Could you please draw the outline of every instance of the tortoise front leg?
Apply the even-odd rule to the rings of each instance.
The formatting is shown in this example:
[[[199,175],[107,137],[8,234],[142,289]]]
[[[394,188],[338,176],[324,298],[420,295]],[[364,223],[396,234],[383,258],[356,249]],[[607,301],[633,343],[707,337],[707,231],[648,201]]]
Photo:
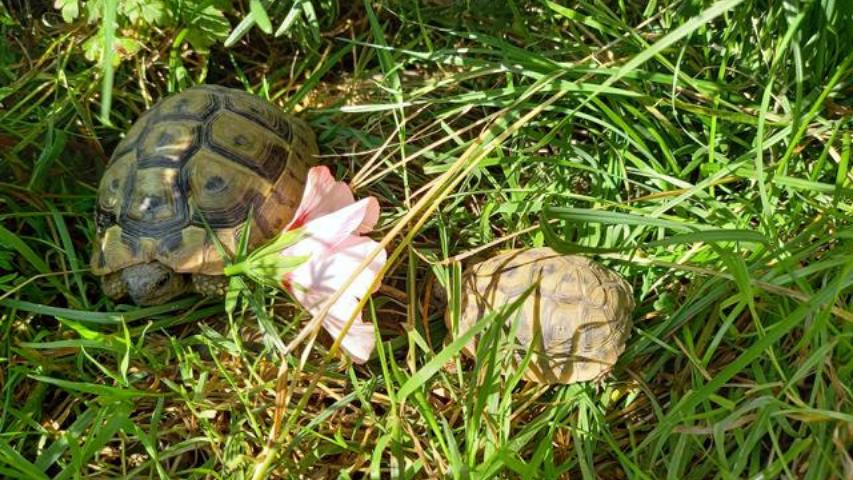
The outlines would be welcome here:
[[[124,297],[128,294],[127,286],[122,276],[121,272],[114,272],[101,277],[101,287],[104,294],[113,299],[118,300]]]
[[[228,285],[228,277],[221,275],[215,275],[193,274],[192,279],[193,290],[205,296],[210,296],[221,297],[225,295]]]

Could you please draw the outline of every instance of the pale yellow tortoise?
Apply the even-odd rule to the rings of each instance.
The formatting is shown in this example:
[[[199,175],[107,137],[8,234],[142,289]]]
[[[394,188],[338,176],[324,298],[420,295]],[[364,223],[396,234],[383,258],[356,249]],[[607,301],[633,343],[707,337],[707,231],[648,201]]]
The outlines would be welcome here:
[[[518,317],[517,342],[522,348],[516,350],[515,361],[520,362],[528,350],[533,350],[525,375],[526,379],[544,383],[570,383],[598,379],[608,373],[624,349],[631,329],[631,314],[635,304],[630,285],[618,275],[585,257],[562,255],[549,248],[533,248],[503,253],[471,266],[463,276],[460,320],[456,329],[449,308],[445,320],[453,336],[469,329],[486,314],[510,305],[532,287],[532,291],[514,314],[507,317],[507,328]],[[463,350],[473,357],[477,342],[472,340]]]
[[[205,221],[229,254],[234,252],[241,228],[252,211],[251,245],[256,245],[276,235],[291,218],[301,198],[309,165],[317,152],[315,136],[306,124],[266,101],[242,91],[209,85],[191,88],[161,101],[139,118],[116,149],[100,183],[95,213],[97,232],[91,263],[93,273],[102,277],[102,288],[108,296],[119,298],[129,295],[137,304],[160,304],[189,290],[207,294],[221,293],[225,286],[223,259],[206,230]]]

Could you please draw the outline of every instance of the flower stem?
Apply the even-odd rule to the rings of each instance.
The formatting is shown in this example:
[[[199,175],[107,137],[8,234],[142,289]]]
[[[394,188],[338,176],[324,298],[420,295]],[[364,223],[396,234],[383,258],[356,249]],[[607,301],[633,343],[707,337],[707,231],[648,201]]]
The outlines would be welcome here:
[[[246,273],[245,272],[245,267],[244,262],[240,262],[235,264],[225,266],[224,271],[225,276],[232,276]]]

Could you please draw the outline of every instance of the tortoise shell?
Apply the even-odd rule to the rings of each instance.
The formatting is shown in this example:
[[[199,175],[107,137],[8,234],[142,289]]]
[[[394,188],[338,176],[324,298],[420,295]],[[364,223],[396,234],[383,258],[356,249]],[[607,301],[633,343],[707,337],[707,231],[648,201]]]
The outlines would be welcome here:
[[[317,150],[314,134],[303,122],[284,113],[268,102],[245,92],[211,85],[190,88],[162,100],[139,118],[116,148],[99,185],[96,208],[97,237],[90,266],[96,275],[106,275],[133,265],[157,261],[180,273],[221,275],[224,264],[213,239],[208,236],[205,221],[229,254],[234,252],[243,225],[252,211],[251,245],[255,245],[275,235],[289,221],[301,198],[308,167]]]
[[[472,266],[463,276],[461,304],[462,308],[458,331],[452,327],[450,313],[444,318],[451,332],[464,332],[476,323],[488,312],[510,305],[531,287],[536,286],[515,313],[507,318],[507,327],[519,317],[516,339],[523,349],[516,352],[514,362],[520,362],[529,349],[534,349],[524,377],[542,383],[569,383],[598,379],[608,372],[624,349],[631,327],[631,315],[634,305],[631,287],[619,275],[584,257],[562,255],[549,248],[531,248],[497,255]],[[476,340],[465,346],[465,353],[473,356],[476,350]]]

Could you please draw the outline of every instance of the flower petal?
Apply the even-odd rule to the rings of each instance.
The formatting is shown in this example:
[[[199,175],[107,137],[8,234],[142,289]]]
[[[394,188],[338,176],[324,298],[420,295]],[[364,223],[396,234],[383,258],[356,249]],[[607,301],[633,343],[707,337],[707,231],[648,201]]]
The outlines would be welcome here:
[[[319,309],[323,301],[343,286],[367,255],[379,244],[370,238],[351,236],[334,249],[325,248],[322,244],[309,237],[286,249],[282,254],[289,256],[310,255],[309,259],[288,274],[286,280],[294,286],[293,293],[297,300],[308,310]],[[387,259],[387,254],[383,249],[369,264],[365,269],[358,274],[341,297],[351,297],[360,298],[369,293],[368,290]]]
[[[363,322],[360,312],[354,320],[340,344],[342,349],[352,358],[355,363],[365,363],[369,358],[375,346],[374,324]],[[339,337],[345,324],[349,319],[358,302],[354,297],[338,300],[323,321],[323,326],[330,335],[335,339]]]
[[[368,197],[331,213],[309,221],[304,225],[305,233],[317,241],[322,242],[331,248],[344,240],[353,233],[363,233],[370,231],[378,218],[378,203],[374,197]]]
[[[317,166],[310,169],[307,176],[306,183],[302,198],[292,220],[284,230],[296,229],[311,220],[333,212],[354,203],[354,198],[351,191],[345,182],[336,182],[327,166]]]
[[[309,236],[284,251],[283,255],[301,255],[303,250],[311,253],[311,258],[288,274],[284,280],[288,284],[293,295],[311,314],[317,315],[327,299],[346,283],[360,264],[379,244],[368,237],[347,236],[333,248],[329,248],[325,243]],[[374,280],[387,260],[387,253],[383,250],[359,273],[331,307],[323,322],[323,327],[336,339],[344,325],[354,313],[360,299],[367,295]],[[342,347],[357,361],[366,361],[374,346],[373,325],[361,321],[360,311],[341,343]]]
[[[378,221],[380,212],[379,204],[375,197],[367,197],[359,202],[366,202],[364,209],[364,215],[362,221],[357,230],[357,233],[364,234],[371,232]]]

